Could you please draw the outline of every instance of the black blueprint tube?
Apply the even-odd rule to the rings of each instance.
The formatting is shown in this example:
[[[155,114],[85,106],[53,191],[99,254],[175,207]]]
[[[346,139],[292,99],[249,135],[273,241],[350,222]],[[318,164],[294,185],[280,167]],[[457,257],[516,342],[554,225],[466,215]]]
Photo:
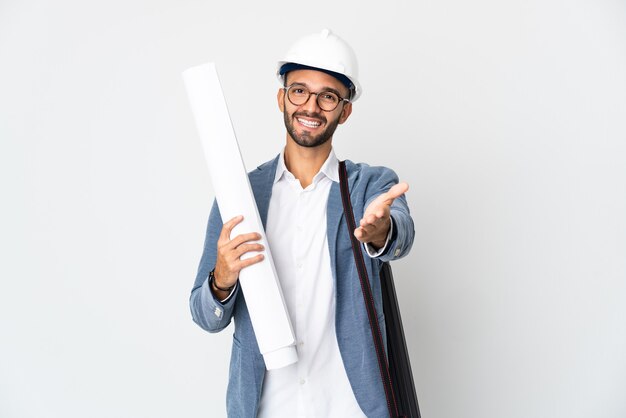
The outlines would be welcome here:
[[[387,345],[390,374],[400,415],[409,418],[421,418],[408,351],[405,338],[392,272],[389,263],[383,263],[380,274],[383,302],[383,308],[386,325]]]

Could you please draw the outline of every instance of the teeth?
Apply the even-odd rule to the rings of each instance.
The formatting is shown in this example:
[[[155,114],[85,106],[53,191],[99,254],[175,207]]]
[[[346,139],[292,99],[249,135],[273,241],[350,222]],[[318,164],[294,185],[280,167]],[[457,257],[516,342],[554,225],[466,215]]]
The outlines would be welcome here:
[[[307,127],[314,128],[320,126],[321,123],[320,122],[310,121],[298,118],[297,121]]]

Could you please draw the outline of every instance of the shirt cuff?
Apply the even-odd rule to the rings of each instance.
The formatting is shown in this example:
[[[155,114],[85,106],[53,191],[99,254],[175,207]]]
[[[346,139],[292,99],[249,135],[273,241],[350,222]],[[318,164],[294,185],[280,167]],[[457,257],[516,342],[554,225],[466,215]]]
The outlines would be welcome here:
[[[367,253],[371,258],[375,258],[381,256],[386,250],[393,234],[394,226],[393,218],[390,216],[390,226],[388,234],[385,243],[381,248],[377,250],[372,247],[369,243],[364,243],[363,245]]]

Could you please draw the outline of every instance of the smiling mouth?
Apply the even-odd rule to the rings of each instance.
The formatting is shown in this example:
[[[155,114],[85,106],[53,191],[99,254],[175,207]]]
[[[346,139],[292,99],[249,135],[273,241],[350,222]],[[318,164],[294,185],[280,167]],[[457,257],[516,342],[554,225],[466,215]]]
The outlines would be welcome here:
[[[299,123],[304,126],[308,128],[316,128],[320,126],[321,124],[321,122],[317,121],[313,121],[301,118],[296,118]]]

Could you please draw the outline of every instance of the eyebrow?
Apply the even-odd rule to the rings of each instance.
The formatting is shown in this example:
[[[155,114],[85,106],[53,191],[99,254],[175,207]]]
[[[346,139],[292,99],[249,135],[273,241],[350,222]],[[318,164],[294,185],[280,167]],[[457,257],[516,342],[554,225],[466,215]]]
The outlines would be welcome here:
[[[342,98],[344,98],[342,94],[342,93],[331,87],[325,86],[318,92],[326,92],[328,91],[334,93],[338,96]],[[291,86],[297,85],[306,87],[307,89],[311,90],[309,86],[305,83],[301,82],[295,82],[290,85]]]

